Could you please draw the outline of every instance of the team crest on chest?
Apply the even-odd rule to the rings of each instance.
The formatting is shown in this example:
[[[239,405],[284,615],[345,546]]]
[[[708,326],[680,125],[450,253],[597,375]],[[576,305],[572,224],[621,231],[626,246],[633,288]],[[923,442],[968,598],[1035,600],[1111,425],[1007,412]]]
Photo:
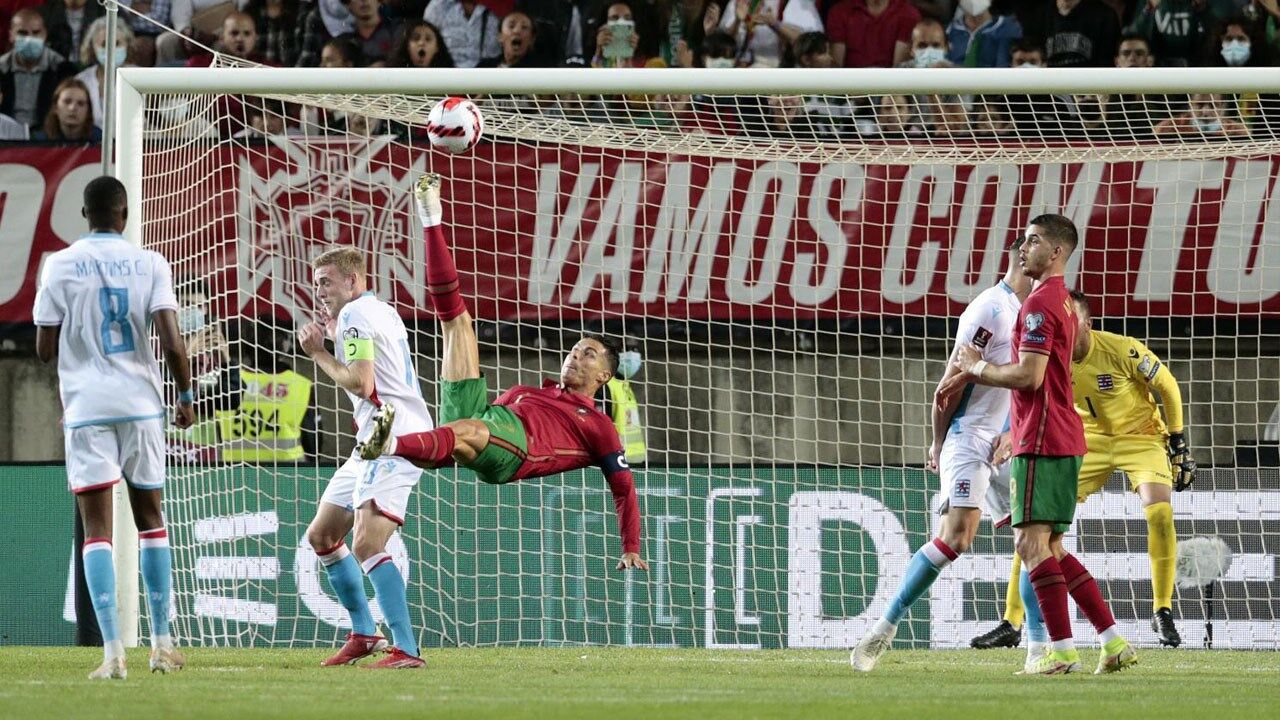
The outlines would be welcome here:
[[[1097,377],[1098,390],[1110,390],[1114,389],[1114,382],[1111,374],[1099,374]]]

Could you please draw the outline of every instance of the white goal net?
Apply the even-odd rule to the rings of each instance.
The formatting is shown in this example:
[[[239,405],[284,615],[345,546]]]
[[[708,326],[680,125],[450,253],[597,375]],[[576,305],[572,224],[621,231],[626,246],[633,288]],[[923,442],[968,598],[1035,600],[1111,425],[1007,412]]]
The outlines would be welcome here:
[[[176,636],[195,645],[333,645],[347,631],[345,615],[303,535],[327,478],[353,448],[349,403],[295,346],[294,331],[316,313],[308,261],[331,244],[353,244],[368,252],[373,289],[405,318],[427,405],[437,407],[438,330],[426,297],[421,228],[412,207],[411,183],[426,170],[444,174],[446,221],[491,392],[556,376],[565,351],[585,332],[606,332],[640,354],[643,366],[629,381],[638,402],[646,455],[634,459],[649,573],[614,571],[621,547],[608,486],[595,468],[501,487],[483,485],[466,469],[425,472],[391,552],[406,575],[414,621],[424,646],[592,643],[750,648],[849,648],[885,609],[911,554],[938,528],[939,478],[923,471],[931,398],[964,304],[1001,278],[1004,246],[1039,212],[1062,212],[1083,231],[1067,282],[1090,295],[1097,327],[1138,337],[1170,367],[1183,392],[1191,451],[1203,468],[1193,488],[1172,498],[1179,538],[1221,537],[1234,556],[1208,607],[1198,586],[1177,590],[1173,610],[1188,644],[1198,645],[1212,607],[1215,647],[1280,648],[1280,480],[1276,455],[1280,387],[1280,80],[1245,71],[1179,78],[1160,71],[906,71],[799,73],[725,70],[476,72],[233,70],[123,71],[120,167],[131,193],[134,236],[172,261],[195,359],[202,421],[192,433],[174,434],[166,501],[175,562]],[[1119,477],[1081,507],[1068,542],[1100,581],[1125,634],[1142,644],[1154,643],[1146,526],[1140,502]],[[912,610],[897,636],[906,647],[959,647],[1000,619],[1013,540],[984,519],[977,543]],[[430,149],[424,130],[428,110],[443,94],[469,95],[485,114],[485,138],[460,156]],[[313,381],[298,463],[280,430],[289,369]],[[1078,615],[1077,636],[1094,637]]]

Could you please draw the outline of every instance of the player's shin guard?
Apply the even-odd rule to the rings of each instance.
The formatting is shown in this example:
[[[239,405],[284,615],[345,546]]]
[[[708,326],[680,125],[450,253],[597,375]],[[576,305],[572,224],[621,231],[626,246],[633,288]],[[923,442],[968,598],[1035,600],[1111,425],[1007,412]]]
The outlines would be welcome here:
[[[388,453],[407,459],[420,467],[435,468],[452,464],[452,455],[455,445],[455,434],[451,428],[443,426],[430,431],[396,436],[393,447],[388,448]]]
[[[921,547],[913,556],[907,568],[901,585],[896,595],[891,601],[883,619],[884,623],[894,626],[903,618],[909,608],[933,583],[943,569],[958,557],[957,553],[938,537]]]
[[[467,311],[459,290],[460,286],[455,262],[446,242],[441,224],[435,224],[428,224],[424,229],[426,276],[427,291],[437,318],[442,322],[450,321]]]
[[[1066,582],[1061,568],[1057,560],[1051,556],[1044,560],[1029,572],[1029,579],[1031,583],[1050,638],[1056,651],[1073,649],[1071,619],[1067,601],[1068,594]]]
[[[1115,620],[1104,598],[1096,581],[1083,565],[1072,554],[1066,554],[1059,561],[1069,594],[1100,635],[1104,643],[1118,636],[1115,630]]]
[[[1049,638],[1043,616],[1040,609],[1037,597],[1028,572],[1024,569],[1020,569],[1017,586],[1019,590],[1020,600],[1020,605],[1025,608],[1025,629],[1029,643],[1042,644],[1049,642]]]
[[[82,550],[85,579],[103,640],[105,660],[110,660],[124,654],[123,646],[118,635],[118,628],[115,575],[111,542],[109,538],[95,537],[86,539]]]
[[[151,646],[157,649],[168,649],[173,647],[169,626],[170,602],[172,583],[172,557],[166,529],[162,527],[139,531],[140,559],[141,571],[147,592],[148,616],[151,629]]]
[[[1153,611],[1171,607],[1175,576],[1177,547],[1172,508],[1169,502],[1159,502],[1144,508],[1148,524],[1148,544],[1152,577]]]
[[[326,570],[330,583],[344,608],[350,613],[353,633],[370,636],[376,634],[376,624],[372,616],[366,595],[360,566],[344,542],[339,542],[336,546],[316,553]]]
[[[1023,596],[1021,592],[1021,580],[1024,576],[1020,557],[1015,553],[1012,559],[1010,575],[1006,590],[1005,607],[1003,618],[1016,628],[1022,626],[1024,617]]]
[[[404,652],[417,657],[419,653],[416,637],[411,626],[404,580],[388,553],[382,552],[363,561],[362,568],[373,584],[378,602],[387,623],[391,628],[395,646]]]

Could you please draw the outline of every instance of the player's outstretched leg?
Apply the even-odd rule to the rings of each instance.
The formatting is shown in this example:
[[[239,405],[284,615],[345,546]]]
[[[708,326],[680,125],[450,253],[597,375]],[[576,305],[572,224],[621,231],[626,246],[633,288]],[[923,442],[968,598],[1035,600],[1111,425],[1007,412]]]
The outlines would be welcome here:
[[[855,671],[870,672],[891,646],[898,624],[906,614],[909,608],[933,583],[943,569],[958,557],[958,553],[940,538],[935,538],[920,548],[913,556],[907,568],[901,585],[885,614],[861,640],[851,653],[850,662]]]
[[[446,323],[467,312],[461,296],[459,279],[455,263],[446,241],[443,230],[443,208],[441,200],[443,177],[433,172],[422,176],[415,185],[414,192],[419,216],[424,228],[426,279],[427,290],[435,313],[440,322]]]
[[[147,592],[147,599],[152,647],[148,664],[152,672],[167,673],[182,669],[185,664],[185,657],[175,648],[169,628],[169,617],[172,582],[172,557],[165,526],[161,526],[139,531],[140,559],[141,571]]]
[[[115,575],[111,540],[106,537],[87,537],[83,546],[82,551],[85,578],[103,640],[104,654],[103,663],[89,675],[89,679],[125,679],[127,675],[123,645],[118,635]]]
[[[1114,618],[1093,577],[1075,557],[1068,553],[1059,558],[1059,564],[1073,600],[1090,621],[1099,635],[1103,645],[1095,675],[1117,672],[1137,664],[1137,652],[1118,632]]]
[[[1024,614],[1024,608],[1020,593],[1020,580],[1023,575],[1020,559],[1014,553],[1011,565],[1010,577],[1006,590],[1005,610],[1004,617],[996,627],[971,639],[970,646],[977,649],[1014,648],[1020,644],[1022,637],[1022,629]]]

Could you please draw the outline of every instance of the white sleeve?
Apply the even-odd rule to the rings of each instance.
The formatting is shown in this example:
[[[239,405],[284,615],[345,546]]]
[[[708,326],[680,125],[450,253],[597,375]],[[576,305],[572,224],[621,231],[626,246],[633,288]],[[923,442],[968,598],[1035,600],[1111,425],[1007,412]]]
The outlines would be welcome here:
[[[51,258],[46,261],[43,269],[40,273],[33,313],[34,323],[39,326],[58,326],[62,324],[66,313],[65,301],[62,296],[61,285],[57,281],[56,272],[57,262]]]
[[[377,324],[367,315],[356,308],[349,305],[341,311],[337,328],[336,346],[344,346],[347,340],[363,340],[374,341],[378,334]],[[344,349],[341,360],[345,364],[352,362],[346,358],[348,354]]]
[[[779,22],[799,29],[805,32],[822,32],[824,28],[820,16],[814,3],[809,0],[788,0]]]
[[[725,5],[721,14],[720,29],[727,32],[733,25],[737,19],[736,14],[736,4],[737,0],[730,0]]]
[[[152,253],[152,283],[150,303],[148,310],[148,316],[162,310],[179,310],[178,304],[173,286],[171,269],[166,259],[157,253]]]
[[[192,18],[194,14],[193,0],[172,0],[170,7],[170,16],[171,26],[177,31],[182,32],[188,29]]]
[[[423,19],[439,28],[442,20],[444,3],[443,0],[430,0],[424,10]]]
[[[998,325],[993,322],[985,308],[978,308],[970,307],[963,312],[960,318],[956,335],[953,351],[961,345],[973,344],[978,346],[984,359],[990,359],[990,352],[999,340],[995,336],[999,329]]]
[[[481,48],[481,52],[480,59],[486,59],[502,55],[502,47],[499,41],[500,27],[499,22],[494,13],[488,12],[486,15],[485,47]]]

